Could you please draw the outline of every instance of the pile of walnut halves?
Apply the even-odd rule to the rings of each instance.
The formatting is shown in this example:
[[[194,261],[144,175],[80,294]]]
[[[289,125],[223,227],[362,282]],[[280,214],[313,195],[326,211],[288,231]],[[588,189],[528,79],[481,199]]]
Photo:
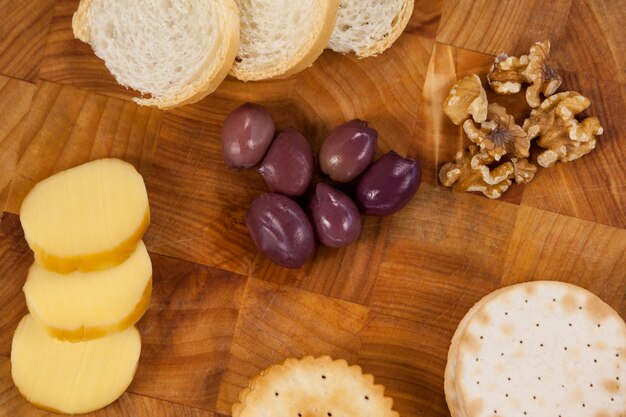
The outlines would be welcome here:
[[[596,135],[602,134],[603,130],[597,117],[589,117],[579,122],[576,116],[590,106],[590,100],[578,93],[571,91],[554,94],[563,81],[556,71],[548,64],[550,48],[549,40],[532,45],[529,54],[519,57],[510,57],[503,53],[497,57],[488,74],[489,85],[497,94],[514,94],[520,92],[523,84],[528,84],[526,91],[526,101],[533,111],[520,127],[505,108],[495,103],[489,104],[480,79],[475,73],[458,81],[452,88],[444,103],[444,113],[457,125],[463,124],[463,129],[473,144],[466,150],[458,151],[454,162],[444,164],[439,173],[439,179],[443,185],[457,191],[480,192],[492,199],[499,198],[514,181],[518,184],[529,183],[534,177],[538,167],[529,161],[531,141],[537,137],[536,143],[541,150],[535,162],[542,167],[552,167],[557,161],[566,162],[575,160],[590,152],[596,146]],[[546,98],[542,103],[540,93]]]

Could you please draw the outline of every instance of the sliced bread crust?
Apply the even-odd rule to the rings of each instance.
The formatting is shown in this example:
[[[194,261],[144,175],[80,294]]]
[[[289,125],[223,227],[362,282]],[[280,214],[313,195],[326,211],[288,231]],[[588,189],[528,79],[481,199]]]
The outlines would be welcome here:
[[[94,8],[99,0],[81,0],[72,22],[75,37],[91,45],[96,55],[103,59],[107,67],[121,85],[137,90],[144,96],[133,99],[137,104],[167,109],[198,101],[215,90],[228,74],[236,55],[239,41],[239,12],[235,0],[163,0],[159,4],[166,8],[174,6],[196,5],[207,2],[204,6],[208,12],[206,19],[207,25],[213,25],[206,30],[213,36],[211,45],[207,45],[205,56],[200,57],[201,62],[177,62],[182,71],[195,66],[194,70],[186,77],[179,77],[174,73],[170,79],[159,79],[171,85],[164,91],[155,91],[149,88],[145,74],[133,74],[120,69],[119,59],[124,57],[124,51],[110,51],[112,41],[116,47],[123,49],[125,40],[118,29],[110,26],[104,28],[96,26],[103,24],[101,11],[96,12]],[[138,61],[151,59],[154,64],[155,57],[141,54],[144,48],[132,57]],[[159,57],[156,62],[171,64],[167,56]],[[107,33],[118,38],[113,40],[103,38],[102,33]],[[168,22],[169,27],[176,26],[177,22]],[[129,48],[139,49],[134,45],[125,45]],[[147,14],[140,18],[150,19]],[[198,36],[190,32],[188,36]],[[151,1],[150,7],[155,7]],[[146,7],[144,4],[136,7]],[[156,25],[164,22],[155,22]],[[138,24],[146,22],[134,22]]]
[[[348,53],[353,52],[360,58],[378,55],[390,47],[399,37],[407,26],[414,8],[414,0],[340,0],[338,18],[329,43],[328,48],[341,53]]]
[[[321,55],[329,40],[336,21],[339,4],[339,0],[326,0],[294,1],[288,3],[290,8],[298,8],[290,11],[304,20],[310,19],[305,30],[306,34],[297,38],[289,33],[275,31],[268,33],[265,29],[272,27],[276,23],[268,18],[263,23],[263,16],[259,13],[271,9],[267,14],[273,13],[277,15],[285,14],[285,7],[283,3],[276,1],[248,0],[236,0],[239,6],[241,17],[241,39],[236,61],[229,73],[242,81],[249,81],[276,78],[286,78],[307,68]],[[274,42],[273,48],[257,47],[277,38],[283,41],[287,40],[294,45],[293,51],[288,51],[281,47],[280,41]],[[302,26],[294,25],[301,30]],[[258,3],[264,3],[261,8]]]

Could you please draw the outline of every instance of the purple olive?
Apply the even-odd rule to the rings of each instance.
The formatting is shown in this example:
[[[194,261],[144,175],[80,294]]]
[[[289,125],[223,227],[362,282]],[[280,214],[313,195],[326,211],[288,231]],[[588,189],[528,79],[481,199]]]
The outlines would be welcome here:
[[[275,124],[269,112],[261,106],[253,103],[245,103],[234,110],[225,120],[223,124],[221,139],[223,159],[229,168],[249,168],[261,161],[272,141],[275,131]]]
[[[321,146],[319,159],[320,159],[321,170],[332,179],[339,182],[348,182],[354,179],[367,169],[374,158],[377,145],[378,131],[368,127],[367,122],[356,119],[344,123],[338,126],[330,133]]]
[[[253,241],[258,249],[273,262],[287,268],[300,268],[312,254],[314,249],[314,237],[312,227],[304,212],[297,203],[286,196],[273,193],[268,193],[260,196],[253,201],[247,215],[246,224]]]
[[[303,194],[307,189],[311,182],[313,171],[313,153],[310,145],[306,138],[294,129],[290,128],[280,133],[275,139],[265,157],[259,171],[271,191],[291,196],[295,196]]]
[[[421,182],[421,171],[419,163],[415,160],[402,158],[395,151],[390,151],[374,163],[364,174],[357,185],[357,200],[366,214],[381,216],[391,215],[407,205],[415,194]]]
[[[361,229],[361,219],[359,211],[356,205],[347,195],[324,183],[318,183],[309,204],[313,225],[317,236],[320,242],[325,246],[335,248],[347,246],[356,241],[360,235]]]

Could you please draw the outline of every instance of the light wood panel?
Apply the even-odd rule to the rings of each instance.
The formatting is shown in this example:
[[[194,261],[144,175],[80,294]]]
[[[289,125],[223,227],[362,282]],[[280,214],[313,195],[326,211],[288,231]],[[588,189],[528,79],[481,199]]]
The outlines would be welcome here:
[[[29,81],[35,81],[38,75],[43,54],[48,35],[55,0],[24,1],[20,0],[0,0],[0,73],[19,79]]]
[[[22,120],[24,124],[17,153],[19,161],[13,174],[13,181],[6,206],[7,211],[18,213],[22,200],[35,183],[59,171],[96,159],[108,156],[122,158],[133,164],[141,173],[146,174],[149,168],[161,119],[161,112],[148,108],[141,108],[132,103],[99,95],[91,95],[84,91],[71,87],[42,81],[37,86],[28,116]]]
[[[305,291],[285,287],[250,278],[244,297],[226,370],[221,383],[217,411],[229,415],[233,403],[237,402],[239,392],[251,378],[267,367],[279,362],[288,357],[293,357],[330,355],[354,363],[361,345],[360,340],[357,335],[366,323],[368,311],[365,307],[355,304],[329,298]]]
[[[176,259],[153,254],[153,293],[150,307],[138,325],[142,336],[142,352],[138,369],[135,379],[129,388],[129,392],[207,410],[215,410],[220,381],[225,369],[246,282],[245,277]]]
[[[0,205],[1,211],[4,211],[5,205],[9,194],[10,186],[19,157],[20,151],[19,151],[24,125],[24,120],[28,115],[32,98],[36,87],[33,84],[6,77],[0,75],[0,109],[4,109],[0,113],[0,150],[0,166],[2,166],[2,170],[0,170]]]
[[[626,57],[623,52],[626,47],[626,31],[623,26],[626,21],[626,9],[622,0],[606,0],[602,1],[586,0],[572,0],[569,16],[560,40],[561,44],[555,52],[555,56],[560,66],[565,69],[583,75],[603,80],[626,83]]]
[[[449,0],[445,2],[436,41],[466,49],[493,55],[497,55],[504,52],[514,55],[526,53],[530,44],[543,39],[559,40],[566,27],[572,0],[556,0],[552,1],[538,0],[519,1],[515,0],[478,0],[474,1],[454,0]]]

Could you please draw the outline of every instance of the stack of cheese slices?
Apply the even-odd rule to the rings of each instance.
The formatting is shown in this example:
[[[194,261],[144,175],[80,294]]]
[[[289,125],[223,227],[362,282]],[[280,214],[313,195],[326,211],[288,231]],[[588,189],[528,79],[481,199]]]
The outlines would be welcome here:
[[[626,325],[619,314],[593,294],[577,286],[554,281],[536,281],[503,288],[486,296],[472,308],[461,322],[452,340],[445,375],[445,394],[452,417],[485,417],[512,416],[527,417],[626,416]]]
[[[73,18],[73,30],[76,37],[92,46],[96,55],[101,58],[120,84],[138,91],[143,97],[134,99],[137,103],[167,109],[198,101],[215,90],[229,73],[239,79],[245,81],[288,77],[312,65],[326,47],[342,53],[354,52],[360,57],[372,56],[383,52],[398,38],[406,26],[412,13],[414,0],[309,0],[305,1],[249,0],[119,0],[113,2],[102,0],[82,0]]]
[[[87,413],[103,407],[116,400],[126,389],[134,377],[141,349],[140,335],[134,325],[147,309],[152,289],[152,268],[149,255],[141,239],[149,223],[149,209],[147,193],[142,177],[131,164],[116,159],[101,159],[58,173],[35,185],[22,204],[20,218],[26,239],[35,256],[35,260],[28,272],[24,291],[29,312],[20,322],[14,335],[11,353],[12,377],[21,394],[29,401],[39,407],[59,413]]]

